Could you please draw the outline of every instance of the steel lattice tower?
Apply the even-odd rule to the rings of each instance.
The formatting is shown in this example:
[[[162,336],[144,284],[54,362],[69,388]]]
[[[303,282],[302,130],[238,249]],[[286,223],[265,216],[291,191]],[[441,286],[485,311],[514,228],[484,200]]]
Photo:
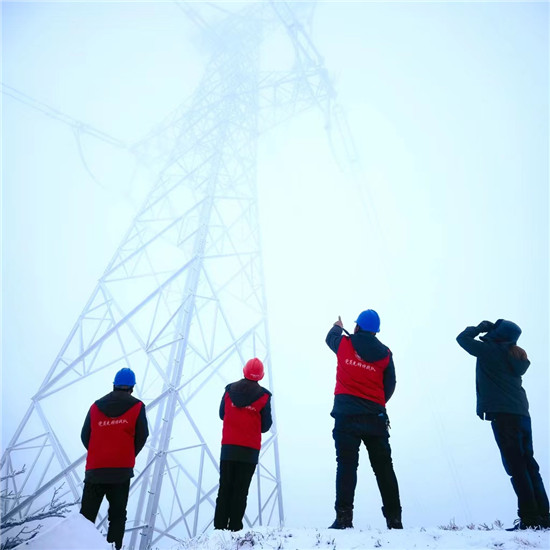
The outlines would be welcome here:
[[[330,121],[332,88],[322,62],[298,18],[297,11],[311,9],[281,2],[251,4],[238,14],[223,10],[223,19],[209,24],[198,9],[178,4],[202,29],[213,51],[204,76],[189,106],[173,115],[159,134],[163,142],[172,142],[172,152],[147,199],[115,253],[46,376],[2,458],[3,489],[2,518],[22,518],[47,505],[54,490],[63,487],[57,497],[75,501],[81,497],[85,455],[76,442],[90,401],[81,394],[92,377],[110,380],[118,368],[131,367],[137,375],[136,395],[146,403],[151,436],[137,461],[129,496],[126,540],[133,548],[147,549],[167,541],[191,537],[211,527],[218,481],[218,457],[221,426],[216,413],[224,385],[237,378],[245,361],[255,355],[263,360],[273,389],[265,297],[263,281],[256,186],[256,152],[258,136],[272,125],[310,107],[320,107]],[[284,522],[278,454],[277,427],[275,421],[271,431],[264,435],[261,456],[249,496],[246,521],[251,526]],[[259,71],[259,55],[263,34],[277,27],[285,29],[297,55],[293,71],[263,74]],[[59,418],[60,403],[66,411],[82,411],[82,415]],[[25,473],[16,475],[25,460]]]

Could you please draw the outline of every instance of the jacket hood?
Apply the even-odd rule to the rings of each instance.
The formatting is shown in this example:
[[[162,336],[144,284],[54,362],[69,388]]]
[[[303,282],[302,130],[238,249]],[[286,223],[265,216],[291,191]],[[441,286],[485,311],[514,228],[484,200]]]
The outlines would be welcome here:
[[[119,390],[115,390],[101,398],[95,402],[96,405],[102,413],[109,417],[114,418],[121,416],[140,401],[127,392]]]
[[[258,382],[250,380],[244,378],[237,382],[228,385],[226,389],[233,404],[238,407],[245,407],[250,405],[265,393],[270,393],[266,389],[259,385]]]
[[[355,350],[364,361],[377,361],[387,357],[389,351],[388,348],[377,339],[376,335],[371,332],[360,330],[350,336],[351,342]]]
[[[518,325],[510,321],[502,319],[499,319],[495,324],[493,329],[479,338],[483,341],[488,342],[503,342],[511,344],[516,344],[522,332]]]

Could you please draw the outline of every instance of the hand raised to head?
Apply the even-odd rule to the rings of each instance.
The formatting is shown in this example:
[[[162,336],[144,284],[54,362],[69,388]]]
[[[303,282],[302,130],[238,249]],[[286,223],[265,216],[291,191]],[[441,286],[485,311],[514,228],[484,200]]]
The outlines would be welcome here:
[[[494,327],[494,323],[493,323],[489,321],[485,320],[478,324],[477,329],[481,332],[487,332],[491,331]]]

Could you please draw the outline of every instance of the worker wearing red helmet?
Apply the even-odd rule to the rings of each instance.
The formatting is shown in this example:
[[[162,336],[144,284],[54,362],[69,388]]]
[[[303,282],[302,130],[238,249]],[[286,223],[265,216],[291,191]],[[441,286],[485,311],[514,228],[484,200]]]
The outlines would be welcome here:
[[[221,401],[219,414],[223,421],[222,442],[220,465],[220,480],[214,519],[214,529],[242,530],[249,487],[258,461],[261,444],[261,434],[267,432],[272,425],[271,406],[271,393],[257,383],[264,377],[264,366],[258,358],[248,360],[243,369],[244,378],[227,386]]]

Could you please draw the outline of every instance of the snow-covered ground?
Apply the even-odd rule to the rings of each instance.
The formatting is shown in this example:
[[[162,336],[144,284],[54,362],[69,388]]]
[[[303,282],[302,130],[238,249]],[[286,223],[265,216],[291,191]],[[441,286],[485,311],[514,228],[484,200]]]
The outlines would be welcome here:
[[[383,549],[450,550],[483,550],[550,549],[550,531],[530,531],[508,532],[499,526],[492,525],[461,527],[450,521],[447,526],[419,528],[407,528],[401,531],[376,529],[351,529],[343,531],[330,530],[325,528],[314,529],[282,528],[263,527],[234,533],[222,531],[212,531],[200,536],[177,543],[155,547],[154,550],[333,550]],[[47,526],[29,543],[19,546],[19,550],[106,550],[111,548],[94,526],[79,514],[75,513],[62,520],[54,520]],[[123,550],[134,550],[125,545]]]
[[[504,531],[482,531],[465,529],[458,531],[451,531],[435,528],[413,528],[400,531],[374,530],[353,530],[337,531],[326,529],[269,529],[265,528],[236,534],[215,532],[188,542],[184,547],[200,550],[230,550],[244,548],[287,550],[325,549],[330,550],[346,550],[379,548],[394,549],[485,549],[490,548],[506,550],[522,548],[550,548],[550,533],[524,532],[517,534]]]

